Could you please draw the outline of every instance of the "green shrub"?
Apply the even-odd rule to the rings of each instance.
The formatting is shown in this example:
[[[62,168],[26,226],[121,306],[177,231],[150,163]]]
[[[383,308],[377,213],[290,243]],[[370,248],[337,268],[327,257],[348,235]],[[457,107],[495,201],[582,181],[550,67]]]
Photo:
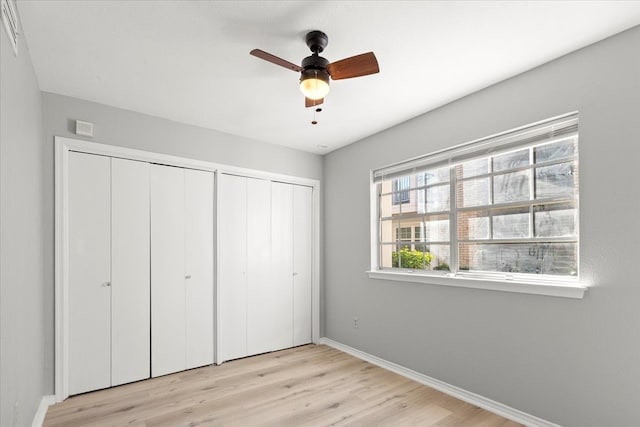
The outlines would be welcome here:
[[[394,251],[392,254],[392,266],[395,267],[415,269],[424,269],[428,267],[433,259],[433,255],[429,252],[423,252],[415,250],[411,250],[406,247],[400,249],[399,253]]]

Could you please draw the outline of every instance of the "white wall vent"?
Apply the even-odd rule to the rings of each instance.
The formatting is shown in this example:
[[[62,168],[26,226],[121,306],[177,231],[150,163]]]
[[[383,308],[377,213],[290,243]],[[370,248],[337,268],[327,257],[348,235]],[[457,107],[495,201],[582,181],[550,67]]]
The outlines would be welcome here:
[[[18,23],[18,18],[15,3],[11,0],[2,0],[1,6],[2,12],[2,21],[11,43],[15,54],[17,57],[17,53]]]
[[[93,137],[93,130],[94,126],[93,123],[85,121],[77,120],[76,121],[76,129],[75,133],[82,136]]]

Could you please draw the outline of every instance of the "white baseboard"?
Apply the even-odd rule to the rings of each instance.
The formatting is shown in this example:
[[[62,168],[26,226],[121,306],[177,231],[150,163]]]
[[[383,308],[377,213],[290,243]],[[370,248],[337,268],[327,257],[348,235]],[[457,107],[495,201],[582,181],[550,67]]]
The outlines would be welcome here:
[[[40,402],[39,406],[35,415],[32,423],[32,427],[42,427],[44,422],[48,407],[56,403],[56,399],[54,395],[46,395],[48,396],[43,396]]]
[[[561,427],[558,425],[484,397],[436,379],[380,358],[325,337],[322,337],[318,343],[324,344],[381,367],[456,398],[479,407],[503,417],[530,427]]]

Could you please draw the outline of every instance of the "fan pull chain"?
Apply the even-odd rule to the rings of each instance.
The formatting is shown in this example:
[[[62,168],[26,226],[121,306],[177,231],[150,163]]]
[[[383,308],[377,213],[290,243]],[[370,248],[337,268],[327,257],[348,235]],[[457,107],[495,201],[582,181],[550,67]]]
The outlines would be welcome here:
[[[317,125],[318,123],[318,121],[316,119],[316,112],[318,112],[318,113],[322,111],[322,108],[316,108],[314,111],[313,116],[313,120],[311,122],[312,125]]]

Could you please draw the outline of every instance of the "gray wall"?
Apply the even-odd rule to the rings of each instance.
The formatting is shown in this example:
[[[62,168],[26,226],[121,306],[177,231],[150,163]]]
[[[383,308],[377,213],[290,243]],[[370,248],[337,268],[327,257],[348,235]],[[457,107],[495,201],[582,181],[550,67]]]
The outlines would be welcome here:
[[[3,27],[0,32],[0,257],[0,426],[30,426],[42,396],[45,394],[43,301],[44,295],[43,264],[43,165],[41,96],[27,48],[19,37],[19,56],[14,56],[8,37]]]
[[[637,173],[640,154],[640,26],[476,93],[325,156],[325,336],[563,426],[640,426],[640,289],[637,270],[638,257],[640,196]],[[580,278],[591,287],[583,300],[367,279],[366,271],[370,267],[369,170],[575,110],[580,111]],[[351,318],[359,317],[359,329],[351,328]]]
[[[322,156],[274,145],[270,145],[213,130],[201,128],[91,102],[50,93],[43,93],[44,170],[45,184],[44,210],[46,219],[44,232],[45,246],[44,274],[47,280],[45,298],[46,342],[46,389],[48,394],[53,394],[54,390],[54,186],[54,136],[61,136],[149,151],[276,173],[322,180]],[[85,138],[74,135],[76,119],[94,122],[94,138]]]

